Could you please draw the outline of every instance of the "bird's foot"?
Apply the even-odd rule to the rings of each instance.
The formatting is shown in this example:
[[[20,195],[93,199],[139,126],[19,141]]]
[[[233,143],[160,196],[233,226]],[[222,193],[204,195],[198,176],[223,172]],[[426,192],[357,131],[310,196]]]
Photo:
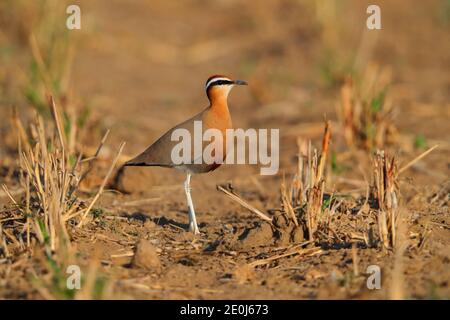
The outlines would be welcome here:
[[[199,235],[200,233],[199,229],[196,223],[192,222],[190,222],[189,225],[189,230],[195,234],[195,235]]]

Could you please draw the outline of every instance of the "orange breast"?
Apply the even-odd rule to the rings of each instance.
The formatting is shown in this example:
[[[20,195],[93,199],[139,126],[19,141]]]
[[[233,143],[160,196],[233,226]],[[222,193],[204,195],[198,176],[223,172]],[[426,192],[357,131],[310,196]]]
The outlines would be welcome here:
[[[227,149],[226,148],[227,144],[226,135],[226,130],[232,128],[232,122],[228,107],[225,102],[225,104],[217,104],[213,105],[204,113],[203,118],[203,124],[204,130],[211,128],[217,129],[221,131],[222,135],[221,144],[222,142],[224,160],[227,153]]]

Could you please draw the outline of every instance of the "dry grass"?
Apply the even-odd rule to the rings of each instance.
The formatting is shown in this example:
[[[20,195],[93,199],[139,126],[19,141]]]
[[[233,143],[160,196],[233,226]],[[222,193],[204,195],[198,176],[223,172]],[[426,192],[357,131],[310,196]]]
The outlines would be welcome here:
[[[80,226],[84,223],[88,215],[100,195],[124,145],[120,146],[118,153],[96,196],[91,199],[81,199],[77,193],[80,183],[85,179],[92,168],[92,164],[104,143],[105,136],[95,155],[87,159],[82,159],[82,153],[76,154],[67,150],[66,146],[69,139],[62,130],[59,111],[54,101],[51,97],[49,103],[53,121],[46,124],[40,115],[36,115],[34,122],[30,123],[30,128],[27,132],[16,114],[13,119],[18,135],[19,165],[19,181],[24,194],[20,199],[16,199],[5,184],[3,188],[13,205],[12,209],[2,214],[7,216],[0,221],[7,221],[3,227],[5,233],[8,229],[13,234],[3,247],[3,252],[20,251],[30,249],[34,238],[41,245],[45,247],[48,255],[58,252],[59,248],[70,245],[70,237],[67,226],[72,226],[76,223]]]
[[[394,123],[395,110],[388,91],[391,80],[391,72],[388,68],[381,69],[373,65],[368,67],[361,80],[357,82],[350,76],[347,78],[341,88],[341,100],[337,107],[337,112],[346,144],[351,148],[356,147],[364,148],[371,151],[375,148],[383,148],[387,145],[394,143],[397,139],[398,133]]]
[[[395,157],[391,157],[383,151],[377,151],[373,159],[372,166],[373,179],[372,180],[370,200],[376,211],[378,223],[378,229],[381,241],[385,249],[395,249],[397,247],[397,233],[400,208],[400,198],[399,175],[404,172],[418,161],[426,156],[438,147],[434,146],[419,155],[400,168]]]
[[[94,181],[100,181],[93,168],[99,169],[97,162],[109,132],[107,131],[97,149],[82,143],[97,136],[97,130],[92,130],[96,124],[90,116],[89,108],[74,100],[71,94],[71,67],[74,54],[74,42],[67,29],[58,27],[65,24],[65,16],[60,14],[66,7],[65,2],[50,0],[31,4],[24,1],[16,1],[5,4],[10,16],[0,15],[1,23],[7,22],[5,27],[7,34],[16,35],[7,39],[11,45],[27,53],[28,69],[20,70],[25,76],[20,86],[27,105],[31,107],[20,115],[14,107],[10,128],[3,140],[9,151],[18,153],[18,159],[10,165],[11,170],[0,191],[9,199],[10,205],[0,211],[0,262],[5,263],[20,263],[30,258],[30,273],[32,286],[42,297],[50,299],[101,298],[106,292],[100,285],[106,281],[98,270],[99,262],[94,258],[84,271],[82,291],[68,290],[66,286],[66,267],[73,263],[83,268],[83,261],[79,259],[71,242],[77,226],[81,227],[91,218],[91,214],[124,147],[122,143],[110,168],[94,196],[90,196]],[[0,38],[4,40],[4,33],[0,31]],[[20,119],[26,119],[27,125]]]
[[[378,210],[378,224],[380,237],[384,247],[387,248],[391,248],[395,246],[396,232],[396,223],[399,204],[398,168],[396,158],[387,156],[384,151],[378,151],[373,160],[373,171],[372,198],[374,204]]]
[[[327,161],[329,146],[331,138],[331,131],[330,124],[327,120],[322,141],[322,152],[319,154],[317,149],[312,149],[310,141],[307,145],[299,141],[299,150],[297,171],[289,189],[286,186],[284,180],[281,186],[281,197],[284,210],[296,226],[301,225],[308,235],[310,241],[314,240],[314,236],[320,225],[326,221],[326,217],[330,212],[324,213],[323,210],[324,191],[326,182],[325,175],[325,169]],[[334,211],[336,207],[331,208]]]
[[[82,262],[77,256],[71,244],[72,239],[71,235],[77,227],[81,227],[89,220],[91,212],[100,196],[124,147],[122,143],[101,185],[94,197],[83,198],[83,193],[79,191],[80,184],[92,173],[93,165],[107,137],[107,132],[98,147],[94,155],[83,159],[83,153],[66,147],[71,139],[77,139],[77,136],[67,136],[61,127],[60,112],[51,96],[48,101],[53,120],[47,122],[36,112],[34,120],[27,131],[15,113],[12,120],[17,136],[19,155],[19,182],[21,189],[20,197],[11,193],[6,185],[1,185],[12,205],[9,209],[0,212],[0,256],[7,260],[20,259],[22,253],[28,253],[40,262],[38,267],[34,264],[31,274],[34,288],[46,299],[83,299],[112,297],[111,283],[100,273],[98,259],[91,259],[83,280],[82,291],[71,290],[66,287],[66,267],[72,264],[81,266]],[[46,270],[45,274],[35,270],[36,266],[40,270]]]

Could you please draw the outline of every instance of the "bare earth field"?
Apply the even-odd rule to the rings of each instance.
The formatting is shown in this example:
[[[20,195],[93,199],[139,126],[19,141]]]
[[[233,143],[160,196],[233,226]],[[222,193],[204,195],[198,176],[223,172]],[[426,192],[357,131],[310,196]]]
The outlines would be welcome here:
[[[75,1],[82,10],[82,28],[58,39],[45,36],[49,26],[65,29],[65,6],[47,1],[51,14],[22,1],[0,4],[0,184],[8,186],[0,190],[0,298],[15,299],[446,299],[450,298],[450,130],[450,5],[445,1],[377,1],[382,11],[382,30],[368,31],[365,25],[367,1],[330,1],[323,4],[306,1],[267,1],[255,3],[236,1]],[[60,91],[54,90],[58,107],[78,111],[89,106],[88,124],[79,130],[73,149],[85,158],[92,156],[107,128],[111,131],[91,171],[75,193],[81,208],[86,208],[99,189],[122,141],[127,142],[101,195],[79,227],[81,215],[65,222],[69,241],[52,248],[31,229],[27,244],[27,217],[21,213],[26,206],[27,192],[23,187],[17,146],[18,136],[11,111],[14,106],[26,130],[39,104],[30,92],[44,96],[44,90],[33,77],[33,33],[50,75],[57,74],[59,65],[66,65]],[[280,128],[280,171],[274,176],[261,176],[257,165],[224,165],[213,172],[192,177],[192,192],[201,234],[195,237],[189,230],[186,200],[183,189],[184,174],[173,169],[129,167],[119,171],[120,165],[146,148],[165,131],[208,106],[203,83],[212,74],[225,74],[248,81],[250,86],[234,88],[228,101],[235,128]],[[388,78],[388,90],[382,94],[381,106],[392,105],[392,110],[375,118],[387,126],[382,144],[367,145],[369,134],[350,145],[341,111],[347,89],[367,85],[374,79]],[[323,176],[323,194],[319,202],[316,231],[312,238],[306,221],[309,199],[296,207],[294,187],[299,153],[304,155],[308,140],[321,154],[325,118],[330,121],[331,138]],[[376,196],[374,153],[384,149],[388,160],[395,157],[394,186],[398,206],[386,205],[386,212],[395,216],[394,228],[388,217],[387,241],[383,241],[380,214],[385,214]],[[83,277],[81,290],[65,289],[67,265],[80,265]],[[273,219],[269,224],[218,189],[219,185]],[[381,289],[367,289],[368,266],[379,265],[381,272]],[[288,190],[290,206],[283,201],[283,184]],[[435,145],[439,146],[413,163],[407,164]],[[51,43],[63,43],[70,48],[66,56],[63,49]],[[31,208],[39,207],[39,198],[31,198]],[[300,226],[294,224],[289,207],[295,212]],[[52,117],[42,117],[46,123],[52,123]],[[369,105],[377,107],[376,96]],[[348,76],[354,74],[351,88]]]

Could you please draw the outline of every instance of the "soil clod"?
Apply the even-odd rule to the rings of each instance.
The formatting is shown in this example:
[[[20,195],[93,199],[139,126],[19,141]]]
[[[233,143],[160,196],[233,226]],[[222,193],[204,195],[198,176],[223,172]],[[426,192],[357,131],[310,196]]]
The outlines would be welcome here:
[[[158,272],[161,270],[161,263],[159,257],[157,253],[157,249],[153,246],[151,242],[147,240],[141,239],[137,244],[135,254],[132,261],[132,265],[136,267],[142,268]]]

